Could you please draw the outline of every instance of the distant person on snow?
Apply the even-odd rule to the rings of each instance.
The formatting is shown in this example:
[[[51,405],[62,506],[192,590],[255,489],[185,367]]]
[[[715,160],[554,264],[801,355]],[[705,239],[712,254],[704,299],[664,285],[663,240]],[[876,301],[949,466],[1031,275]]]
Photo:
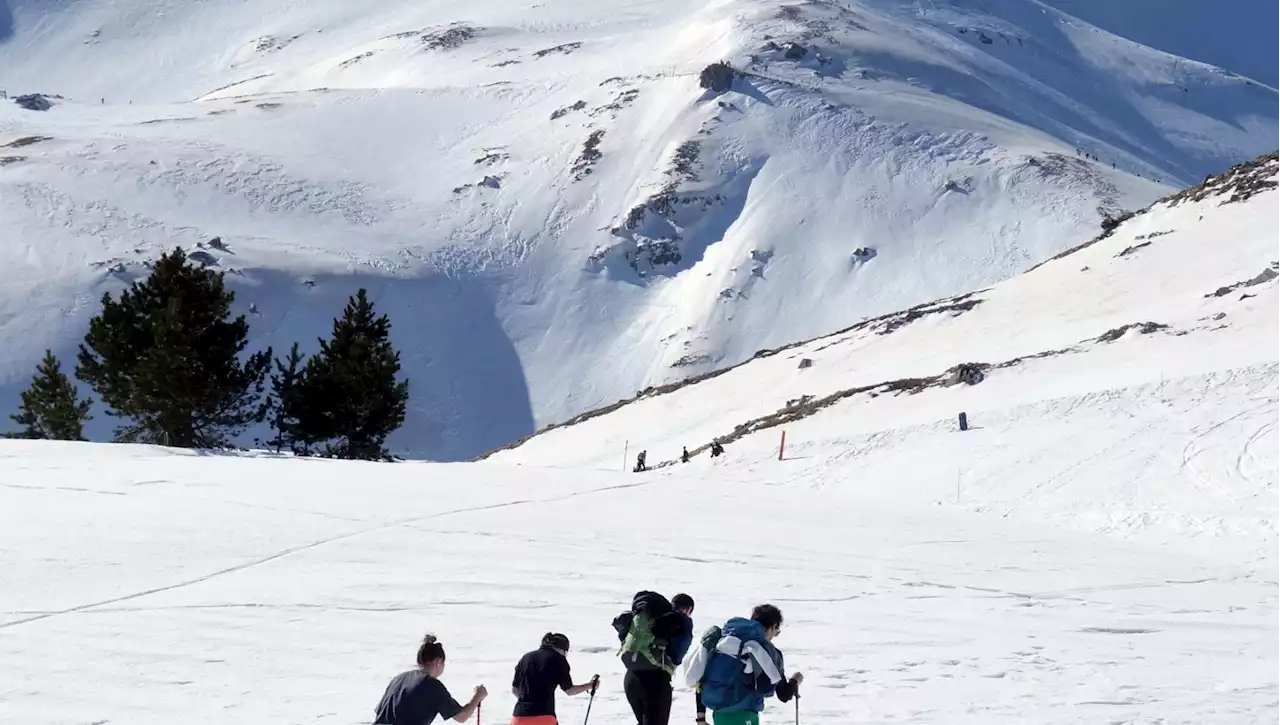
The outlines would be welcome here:
[[[688,463],[690,459],[690,455],[686,447],[682,447],[682,451],[681,460],[682,463]]]
[[[621,643],[619,654],[627,671],[624,677],[624,691],[638,725],[668,725],[672,704],[672,676],[692,644],[693,630],[691,615],[695,604],[688,594],[678,594],[669,601],[659,593],[641,590],[633,598],[631,608],[617,616],[612,623]]]
[[[561,633],[546,633],[539,648],[524,655],[516,665],[512,685],[512,692],[517,699],[510,725],[558,725],[555,710],[555,691],[558,687],[571,696],[590,691],[593,695],[599,683],[599,676],[594,676],[588,683],[573,685],[567,655],[570,645],[568,638]]]
[[[710,453],[711,457],[718,457],[724,453],[724,448],[722,444],[718,441],[713,441],[710,448]]]
[[[722,627],[713,627],[705,633],[690,660],[686,673],[686,683],[699,688],[703,704],[713,712],[713,725],[759,725],[765,699],[776,694],[780,701],[787,702],[799,695],[798,690],[804,676],[797,672],[789,679],[784,679],[783,655],[772,643],[782,629],[782,612],[769,603],[754,608],[750,619],[732,618]]]
[[[642,472],[647,470],[646,461],[647,455],[647,451],[642,450],[637,456],[634,472]]]
[[[447,720],[451,718],[457,722],[466,722],[487,696],[487,689],[482,685],[477,686],[470,701],[464,707],[455,701],[439,678],[445,667],[445,651],[433,635],[427,634],[417,653],[417,668],[398,675],[390,682],[376,710],[375,725],[427,725],[435,721],[437,715]]]

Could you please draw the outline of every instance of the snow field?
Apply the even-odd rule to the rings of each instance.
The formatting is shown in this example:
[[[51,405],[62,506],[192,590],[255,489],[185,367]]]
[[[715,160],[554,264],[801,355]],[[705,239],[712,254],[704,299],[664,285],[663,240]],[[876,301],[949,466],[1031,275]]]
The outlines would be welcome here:
[[[425,629],[438,633],[450,653],[445,682],[458,695],[481,681],[491,688],[485,721],[501,720],[511,703],[506,684],[516,658],[550,629],[570,635],[578,679],[598,671],[605,679],[591,719],[620,725],[629,722],[609,620],[641,586],[694,594],[698,630],[764,601],[776,602],[787,616],[781,639],[789,669],[805,671],[804,722],[1082,723],[1109,720],[1221,723],[1263,722],[1276,707],[1275,582],[1241,564],[995,516],[949,505],[921,506],[847,485],[797,486],[793,470],[759,462],[720,472],[667,469],[644,476],[489,464],[349,464],[254,457],[197,456],[146,447],[4,442],[0,538],[7,581],[0,602],[0,659],[6,667],[2,719],[35,724],[97,722],[368,722],[386,679],[411,663],[415,641]],[[559,712],[568,723],[581,716],[586,701],[560,699]],[[766,720],[787,723],[791,712],[774,703]],[[691,715],[691,694],[683,692],[676,708]],[[852,469],[836,459],[827,475]]]

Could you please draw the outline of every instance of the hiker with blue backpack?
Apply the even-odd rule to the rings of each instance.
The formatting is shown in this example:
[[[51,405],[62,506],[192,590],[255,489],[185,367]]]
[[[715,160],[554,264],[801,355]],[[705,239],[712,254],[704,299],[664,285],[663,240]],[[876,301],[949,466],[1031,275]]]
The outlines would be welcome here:
[[[612,623],[621,643],[619,654],[627,670],[623,680],[625,694],[639,725],[668,725],[671,710],[673,690],[671,682],[675,670],[682,662],[692,643],[693,627],[691,617],[694,607],[693,598],[686,594],[678,594],[670,600],[655,592],[641,591],[634,596],[631,608],[617,616]]]
[[[770,603],[754,607],[750,619],[736,617],[728,620],[723,627],[711,627],[702,637],[686,668],[686,684],[699,690],[702,703],[712,711],[712,725],[759,725],[766,698],[775,695],[783,703],[798,697],[803,675],[796,673],[785,679],[783,654],[773,643],[782,628],[782,612]]]

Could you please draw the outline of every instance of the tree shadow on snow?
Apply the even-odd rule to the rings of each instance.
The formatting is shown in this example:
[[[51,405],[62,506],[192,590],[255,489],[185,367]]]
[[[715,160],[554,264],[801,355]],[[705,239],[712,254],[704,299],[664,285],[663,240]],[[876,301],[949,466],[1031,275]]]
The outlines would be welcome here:
[[[368,275],[316,275],[304,277],[272,269],[251,269],[233,280],[240,313],[253,304],[258,312],[248,315],[256,348],[270,344],[281,358],[295,340],[305,355],[318,351],[318,338],[328,338],[334,318],[340,316],[349,296],[364,286],[378,311],[390,314],[393,341],[401,357],[402,375],[410,381],[410,395],[404,426],[389,438],[389,447],[399,456],[461,461],[535,431],[524,371],[515,349],[496,316],[485,280],[444,277],[395,277]]]

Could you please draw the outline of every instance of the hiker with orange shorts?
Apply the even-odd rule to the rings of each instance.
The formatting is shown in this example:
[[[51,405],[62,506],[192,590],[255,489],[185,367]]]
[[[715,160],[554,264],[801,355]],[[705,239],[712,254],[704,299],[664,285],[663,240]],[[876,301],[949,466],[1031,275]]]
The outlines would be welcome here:
[[[555,691],[558,687],[571,697],[589,691],[593,696],[599,684],[599,676],[595,675],[588,683],[573,685],[567,655],[570,645],[568,638],[561,633],[548,633],[543,638],[539,648],[524,655],[516,665],[512,685],[512,692],[517,699],[510,725],[558,725],[555,710]]]

